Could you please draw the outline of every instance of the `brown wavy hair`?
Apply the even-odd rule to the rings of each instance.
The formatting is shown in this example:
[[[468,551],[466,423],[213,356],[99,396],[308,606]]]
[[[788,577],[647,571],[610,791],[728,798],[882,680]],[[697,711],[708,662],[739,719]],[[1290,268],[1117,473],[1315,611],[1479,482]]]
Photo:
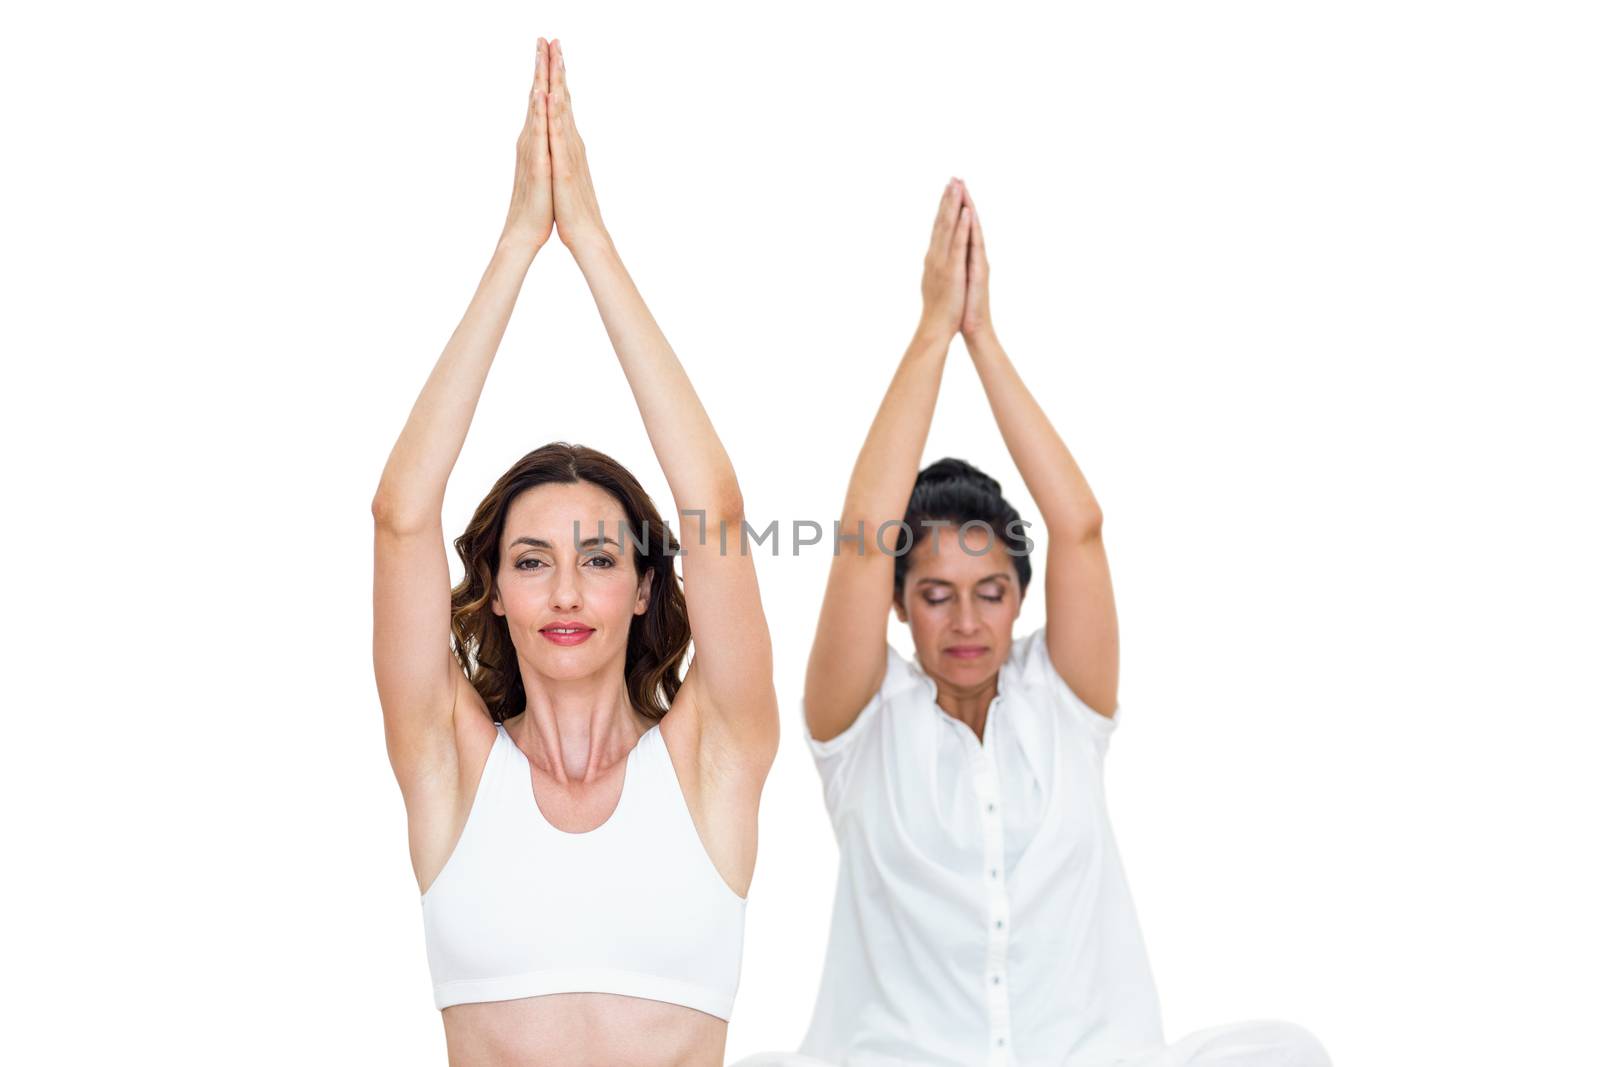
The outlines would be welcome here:
[[[680,546],[637,479],[616,460],[591,448],[565,442],[551,442],[520,458],[496,483],[477,508],[465,532],[453,541],[466,573],[451,595],[452,651],[496,722],[503,722],[526,709],[526,695],[507,621],[493,612],[491,604],[506,519],[513,501],[523,492],[543,484],[589,482],[608,492],[624,509],[632,534],[618,539],[633,548],[633,562],[641,583],[647,571],[654,574],[647,609],[630,622],[624,670],[629,699],[639,712],[657,721],[665,715],[681,685],[681,670],[691,639],[685,596],[672,562]]]

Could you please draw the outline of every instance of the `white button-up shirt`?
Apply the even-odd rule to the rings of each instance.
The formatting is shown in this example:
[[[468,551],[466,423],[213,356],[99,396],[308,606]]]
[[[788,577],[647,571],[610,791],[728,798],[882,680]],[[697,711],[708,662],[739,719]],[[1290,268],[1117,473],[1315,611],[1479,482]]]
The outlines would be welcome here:
[[[1042,628],[1014,644],[1000,672],[982,740],[937,705],[935,681],[891,646],[882,688],[845,732],[823,743],[809,737],[841,855],[828,950],[813,1019],[800,1052],[843,1067],[886,1067],[890,1065],[1022,1067],[1095,1064],[1163,1045],[1160,1006],[1106,810],[1101,769],[1110,735],[1121,717],[1106,718],[1084,704],[1052,667]]]

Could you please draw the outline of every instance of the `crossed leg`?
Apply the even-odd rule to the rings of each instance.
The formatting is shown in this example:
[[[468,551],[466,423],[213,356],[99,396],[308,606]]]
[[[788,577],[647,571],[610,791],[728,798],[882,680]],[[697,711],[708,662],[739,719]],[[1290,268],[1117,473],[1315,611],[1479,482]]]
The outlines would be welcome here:
[[[1273,1020],[1256,1020],[1214,1027],[1194,1032],[1163,1048],[1095,1067],[1331,1067],[1331,1059],[1319,1040],[1304,1028],[1295,1024]],[[838,1067],[833,1064],[794,1052],[761,1052],[740,1060],[731,1067]]]
[[[1214,1027],[1194,1032],[1161,1049],[1129,1059],[1116,1061],[1115,1067],[1270,1067],[1331,1067],[1331,1059],[1319,1040],[1306,1029],[1295,1024],[1274,1020],[1254,1020]]]

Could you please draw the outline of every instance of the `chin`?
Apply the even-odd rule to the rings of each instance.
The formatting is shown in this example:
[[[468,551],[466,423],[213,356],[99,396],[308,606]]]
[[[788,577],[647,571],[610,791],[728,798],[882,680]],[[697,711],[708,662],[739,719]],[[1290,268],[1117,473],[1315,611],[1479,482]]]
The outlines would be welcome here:
[[[535,660],[543,674],[554,679],[567,680],[584,677],[594,672],[606,658],[592,640],[580,646],[566,647],[551,645],[543,636],[535,635],[535,639],[543,646]]]
[[[995,673],[997,669],[998,659],[993,651],[985,655],[974,659],[964,659],[941,654],[941,665],[948,675],[965,677],[974,676],[985,678]]]

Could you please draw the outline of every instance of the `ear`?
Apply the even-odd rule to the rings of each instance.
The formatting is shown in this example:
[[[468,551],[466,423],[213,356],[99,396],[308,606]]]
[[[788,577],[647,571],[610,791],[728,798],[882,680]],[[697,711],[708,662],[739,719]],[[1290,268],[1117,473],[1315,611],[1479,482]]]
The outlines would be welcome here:
[[[499,616],[505,616],[506,613],[501,603],[497,587],[491,589],[491,595],[490,602],[493,613]]]
[[[647,570],[639,586],[634,613],[636,615],[643,614],[648,608],[653,587],[654,570]]]
[[[897,618],[901,623],[907,623],[908,619],[907,612],[902,597],[896,597],[893,602],[894,611]]]

